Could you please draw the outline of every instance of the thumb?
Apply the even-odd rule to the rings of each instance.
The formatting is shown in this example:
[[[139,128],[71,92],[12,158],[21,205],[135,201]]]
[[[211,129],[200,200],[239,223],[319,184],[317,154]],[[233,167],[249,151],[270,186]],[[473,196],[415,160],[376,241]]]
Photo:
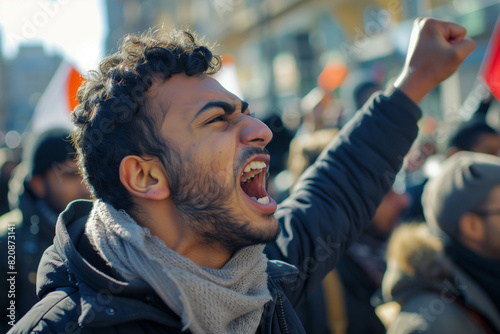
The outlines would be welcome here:
[[[460,42],[458,42],[452,46],[455,50],[460,59],[464,59],[474,50],[476,45],[475,41],[468,37],[464,37]]]

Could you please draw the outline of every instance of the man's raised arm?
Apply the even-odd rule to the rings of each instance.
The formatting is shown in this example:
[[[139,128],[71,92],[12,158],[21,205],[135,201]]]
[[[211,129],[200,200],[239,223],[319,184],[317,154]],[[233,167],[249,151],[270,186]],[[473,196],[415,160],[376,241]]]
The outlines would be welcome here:
[[[415,20],[405,65],[394,86],[383,94],[372,97],[323,152],[319,158],[303,175],[290,198],[281,205],[276,214],[283,230],[277,241],[265,248],[269,258],[283,260],[296,266],[300,271],[299,278],[293,285],[294,292],[287,295],[295,305],[310,293],[334,266],[350,244],[361,234],[370,221],[379,203],[390,188],[406,154],[418,132],[417,121],[422,114],[417,105],[425,95],[453,73],[474,48],[474,42],[465,36],[465,29],[452,23],[427,18]]]

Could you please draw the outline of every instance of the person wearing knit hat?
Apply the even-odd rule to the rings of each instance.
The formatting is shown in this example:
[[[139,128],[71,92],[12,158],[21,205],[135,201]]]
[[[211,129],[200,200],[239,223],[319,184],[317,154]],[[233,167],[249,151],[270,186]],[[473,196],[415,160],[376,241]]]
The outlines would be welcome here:
[[[8,270],[6,261],[1,262],[2,273],[16,271],[16,316],[20,317],[32,307],[38,300],[35,293],[36,275],[39,261],[45,249],[51,245],[55,234],[55,226],[59,212],[64,210],[68,203],[77,199],[86,199],[90,198],[90,192],[78,172],[74,154],[75,150],[69,139],[69,131],[65,129],[52,129],[35,136],[25,150],[24,161],[16,168],[10,185],[9,196],[11,200],[11,206],[16,208],[0,217],[0,239],[1,253],[7,256],[9,240],[13,240],[11,236],[15,236],[16,246],[16,265],[15,270]],[[9,288],[7,280],[3,280],[0,284],[0,294],[4,297],[8,295]],[[0,309],[7,310],[7,298],[0,298]],[[0,323],[0,332],[6,332],[5,322]]]
[[[27,177],[29,184],[28,186],[35,196],[44,200],[56,215],[63,211],[68,203],[74,200],[83,198],[84,199],[89,198],[90,193],[86,185],[83,183],[76,164],[76,153],[74,147],[70,141],[69,130],[56,128],[48,130],[35,137],[34,143],[32,147],[28,152],[28,158],[30,165],[30,172]]]
[[[495,224],[489,224],[490,219],[500,214],[500,196],[498,203],[494,203],[496,193],[500,193],[500,157],[484,154],[463,151],[455,154],[444,163],[442,172],[436,177],[430,180],[424,191],[423,200],[424,212],[427,222],[434,231],[444,232],[447,237],[470,244],[469,234],[476,232],[494,232],[487,230]],[[498,246],[488,245],[481,243],[473,247],[486,255],[500,260],[500,234],[496,234]],[[479,250],[480,247],[495,248],[494,252],[487,254],[488,250]],[[490,204],[497,212],[491,212]]]
[[[492,155],[463,151],[455,154],[445,161],[439,174],[429,180],[424,190],[422,201],[427,224],[403,226],[395,232],[389,244],[388,259],[389,266],[384,277],[382,288],[385,300],[397,301],[401,306],[401,311],[391,324],[387,333],[407,333],[411,332],[428,333],[500,333],[500,290],[497,285],[500,280],[500,158]]]
[[[48,130],[38,135],[35,139],[30,151],[28,153],[31,165],[31,175],[43,175],[48,170],[56,164],[69,160],[75,159],[75,150],[69,139],[70,134],[68,130],[60,128]]]

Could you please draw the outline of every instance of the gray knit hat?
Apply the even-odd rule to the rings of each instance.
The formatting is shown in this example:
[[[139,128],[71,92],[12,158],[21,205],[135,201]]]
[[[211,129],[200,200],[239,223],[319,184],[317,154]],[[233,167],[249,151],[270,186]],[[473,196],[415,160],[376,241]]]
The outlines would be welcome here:
[[[466,212],[470,211],[485,198],[494,187],[500,184],[500,158],[495,156],[479,153],[462,151],[455,154],[445,161],[439,174],[429,180],[424,189],[422,197],[422,203],[426,220],[430,227],[434,230],[445,232],[448,236],[453,238],[457,236],[458,232],[458,223],[461,216]]]

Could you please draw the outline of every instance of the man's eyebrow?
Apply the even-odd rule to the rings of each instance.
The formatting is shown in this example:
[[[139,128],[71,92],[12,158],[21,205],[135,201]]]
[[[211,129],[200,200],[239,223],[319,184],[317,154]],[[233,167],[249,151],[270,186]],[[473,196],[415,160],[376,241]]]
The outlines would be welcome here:
[[[243,113],[248,109],[249,103],[245,101],[241,101],[242,104],[241,109],[241,113]]]
[[[199,115],[208,110],[214,108],[220,108],[224,110],[225,114],[229,115],[236,111],[236,106],[224,101],[211,101],[207,103],[195,114],[195,115],[193,119],[196,119]],[[248,107],[248,103],[244,101],[241,101],[242,105],[241,108],[241,112],[244,113]]]

